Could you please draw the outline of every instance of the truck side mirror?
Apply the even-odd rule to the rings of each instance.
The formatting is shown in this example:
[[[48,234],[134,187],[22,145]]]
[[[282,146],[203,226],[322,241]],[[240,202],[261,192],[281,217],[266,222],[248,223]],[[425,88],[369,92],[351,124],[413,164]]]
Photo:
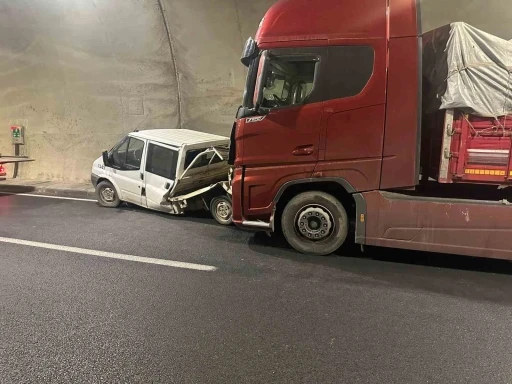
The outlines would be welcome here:
[[[248,67],[253,59],[258,55],[259,51],[256,43],[254,39],[253,38],[249,38],[246,42],[243,51],[241,59],[242,64]]]
[[[103,162],[105,166],[111,166],[111,162],[109,156],[108,151],[104,151],[102,154]]]

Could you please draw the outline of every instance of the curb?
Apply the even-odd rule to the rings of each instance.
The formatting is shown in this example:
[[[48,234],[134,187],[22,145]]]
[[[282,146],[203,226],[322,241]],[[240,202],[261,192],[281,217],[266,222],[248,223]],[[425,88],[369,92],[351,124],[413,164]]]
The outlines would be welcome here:
[[[96,200],[95,191],[93,190],[82,190],[72,189],[56,188],[40,186],[14,185],[2,185],[0,181],[0,192],[10,194],[32,194],[46,196],[67,197],[71,198],[90,199]]]

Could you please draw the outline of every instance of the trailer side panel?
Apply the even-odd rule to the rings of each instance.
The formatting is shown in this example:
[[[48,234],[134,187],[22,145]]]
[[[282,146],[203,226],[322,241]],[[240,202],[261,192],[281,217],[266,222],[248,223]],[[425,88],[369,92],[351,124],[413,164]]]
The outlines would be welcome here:
[[[481,201],[419,197],[380,191],[374,191],[363,194],[366,204],[366,217],[358,218],[366,224],[366,238],[364,243],[368,245],[389,247],[434,252],[448,253],[472,256],[512,260],[512,248],[510,239],[512,238],[512,206],[504,202]]]

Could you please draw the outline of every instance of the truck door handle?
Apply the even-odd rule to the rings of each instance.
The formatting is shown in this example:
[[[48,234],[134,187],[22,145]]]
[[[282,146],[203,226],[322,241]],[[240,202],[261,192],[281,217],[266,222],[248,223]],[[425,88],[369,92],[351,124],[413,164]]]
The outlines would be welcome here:
[[[311,155],[314,151],[314,146],[312,145],[308,145],[304,146],[301,146],[296,148],[292,153],[295,156],[306,156]]]
[[[144,174],[142,173],[140,173],[140,179],[143,180],[144,180]]]

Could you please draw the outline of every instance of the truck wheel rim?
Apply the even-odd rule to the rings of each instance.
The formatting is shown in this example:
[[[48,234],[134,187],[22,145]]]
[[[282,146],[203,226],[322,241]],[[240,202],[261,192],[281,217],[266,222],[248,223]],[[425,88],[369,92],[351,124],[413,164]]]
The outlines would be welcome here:
[[[107,188],[103,188],[101,192],[101,195],[104,201],[109,202],[113,202],[115,198],[115,193],[113,189],[108,187]]]
[[[297,214],[296,221],[296,231],[301,236],[312,241],[320,241],[325,239],[331,235],[334,227],[332,215],[328,209],[322,206],[316,205],[312,206],[306,206]]]
[[[216,212],[218,217],[223,220],[229,220],[229,219],[231,216],[231,206],[226,202],[221,202],[217,205],[216,210]]]

